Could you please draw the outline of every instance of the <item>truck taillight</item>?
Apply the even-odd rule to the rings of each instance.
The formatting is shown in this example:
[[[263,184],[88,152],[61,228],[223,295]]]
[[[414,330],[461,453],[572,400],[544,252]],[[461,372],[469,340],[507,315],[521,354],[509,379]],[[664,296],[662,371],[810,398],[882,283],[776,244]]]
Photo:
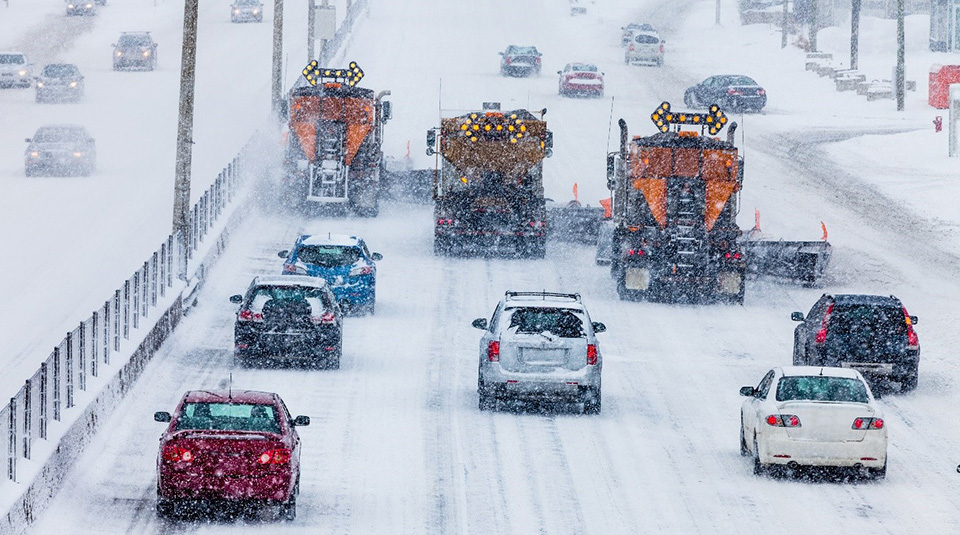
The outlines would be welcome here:
[[[917,335],[913,327],[913,323],[908,312],[905,307],[902,307],[903,312],[905,317],[905,321],[907,326],[908,349],[913,350],[919,350],[919,340]]]
[[[528,226],[535,228],[542,228],[546,227],[546,222],[544,221],[530,221]]]
[[[816,344],[821,344],[825,343],[827,334],[829,320],[834,306],[833,304],[830,304],[827,309],[822,320],[820,328],[816,334],[815,341]]]
[[[455,222],[455,220],[451,218],[440,218],[438,219],[437,220],[437,225],[453,225]]]
[[[314,316],[310,319],[316,324],[334,324],[336,319],[335,315],[332,311],[328,311],[318,316]]]
[[[741,259],[742,255],[738,252],[727,252],[724,254],[724,258],[730,260],[737,260]]]
[[[489,341],[487,349],[487,353],[488,361],[493,362],[499,362],[500,348],[500,341]]]
[[[629,256],[642,256],[646,254],[644,250],[639,248],[637,249],[630,249],[626,251],[626,255]]]
[[[872,429],[876,430],[884,428],[884,422],[881,418],[865,417],[858,417],[853,422],[852,429],[859,430],[863,430]]]
[[[162,452],[162,459],[167,462],[192,462],[194,456],[190,450],[173,445],[164,445]]]
[[[797,416],[785,414],[784,415],[776,414],[772,414],[767,416],[765,420],[768,425],[775,427],[801,427],[800,419]]]
[[[598,352],[596,344],[588,344],[587,347],[587,365],[596,365],[598,361]]]
[[[285,464],[289,462],[291,458],[291,453],[289,449],[283,448],[279,448],[277,449],[269,450],[264,452],[257,458],[257,462],[262,465],[273,464]]]
[[[249,309],[245,309],[240,311],[237,318],[241,321],[248,321],[261,322],[263,321],[263,317],[262,313],[256,313]]]

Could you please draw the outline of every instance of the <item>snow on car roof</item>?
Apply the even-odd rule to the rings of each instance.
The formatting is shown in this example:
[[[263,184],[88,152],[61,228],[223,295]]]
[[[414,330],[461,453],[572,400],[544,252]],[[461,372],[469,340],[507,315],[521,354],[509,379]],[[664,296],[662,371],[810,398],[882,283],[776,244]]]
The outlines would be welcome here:
[[[184,397],[186,402],[215,402],[220,403],[227,402],[265,404],[273,404],[275,394],[266,392],[249,390],[200,390],[188,391]]]
[[[508,292],[505,296],[506,308],[530,307],[545,308],[565,308],[577,310],[583,310],[583,306],[578,294],[552,294],[548,292],[526,292],[518,293]]]
[[[856,370],[848,368],[813,366],[782,366],[783,376],[819,376],[857,378],[859,374]]]
[[[254,280],[255,285],[268,286],[305,286],[319,288],[329,285],[324,278],[302,275],[282,275],[274,277],[259,277]]]
[[[302,245],[328,245],[355,246],[359,246],[359,240],[354,236],[349,236],[344,234],[322,233],[316,234],[306,234],[302,235]]]

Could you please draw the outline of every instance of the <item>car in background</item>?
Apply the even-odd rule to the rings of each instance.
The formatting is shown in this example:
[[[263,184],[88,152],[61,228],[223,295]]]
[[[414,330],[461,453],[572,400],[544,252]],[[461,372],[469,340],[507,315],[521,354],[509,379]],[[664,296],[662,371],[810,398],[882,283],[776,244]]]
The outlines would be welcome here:
[[[25,152],[25,176],[52,175],[74,176],[79,175],[88,176],[96,169],[96,153],[95,140],[83,126],[66,124],[40,126],[32,138],[24,140],[29,144]]]
[[[910,315],[899,299],[893,296],[853,294],[823,294],[812,307],[806,316],[800,312],[793,312],[790,318],[801,323],[794,330],[793,361],[795,365],[834,366],[856,369],[870,379],[884,382],[895,381],[900,383],[901,391],[913,390],[917,387],[920,345],[915,326],[919,318]]]
[[[628,46],[631,41],[634,32],[639,31],[648,31],[652,32],[656,29],[648,23],[631,23],[626,26],[621,28],[622,32],[621,37],[621,43],[624,47]]]
[[[854,369],[814,366],[794,366],[771,369],[756,387],[747,386],[740,388],[740,394],[747,397],[741,408],[740,453],[753,458],[755,474],[762,475],[772,468],[797,470],[809,467],[828,467],[853,470],[855,474],[879,479],[885,477],[887,468],[887,431],[881,411],[862,375]]]
[[[113,70],[128,70],[132,69],[153,70],[157,67],[157,44],[153,39],[149,32],[123,32],[114,46],[113,61]]]
[[[231,22],[235,23],[244,22],[263,22],[263,4],[258,0],[235,0],[231,6]]]
[[[684,103],[691,108],[706,108],[714,104],[719,105],[722,109],[733,112],[751,110],[759,112],[766,105],[767,99],[765,90],[755,81],[747,75],[718,75],[709,77],[698,84],[687,89],[684,94]]]
[[[533,46],[525,46],[509,45],[504,51],[499,53],[501,57],[500,72],[502,76],[516,76],[520,77],[540,74],[542,67],[542,54]]]
[[[84,78],[75,64],[47,64],[41,71],[36,82],[36,103],[49,102],[77,101],[82,98],[84,91]]]
[[[278,359],[338,370],[342,353],[342,315],[334,295],[326,281],[320,278],[300,276],[282,277],[271,278],[255,277],[244,294],[231,296],[230,301],[240,306],[236,313],[234,355],[240,365],[261,364]]]
[[[30,87],[33,83],[33,64],[29,62],[26,54],[19,52],[0,52],[0,87],[10,87],[14,86],[25,87]]]
[[[604,93],[604,73],[599,70],[596,65],[583,63],[568,63],[562,71],[557,71],[559,76],[559,84],[558,93],[562,96],[589,96],[602,97]]]
[[[626,64],[651,64],[659,67],[663,65],[664,57],[664,45],[665,41],[660,38],[659,34],[655,31],[649,30],[636,30],[631,33],[630,39],[626,47],[624,59]]]
[[[97,3],[93,0],[66,0],[66,15],[71,16],[89,16],[96,15],[97,9]]]
[[[473,327],[483,330],[479,351],[478,396],[480,410],[494,410],[499,400],[516,399],[539,401],[570,401],[582,403],[584,414],[599,414],[601,409],[601,381],[602,361],[596,334],[606,330],[604,324],[592,321],[578,294],[507,291],[489,320],[480,317],[472,322]]]
[[[582,15],[587,13],[587,8],[583,5],[577,0],[570,0],[570,12],[571,16]]]
[[[375,262],[382,259],[382,255],[376,252],[371,253],[363,239],[352,236],[328,233],[317,235],[304,234],[299,237],[291,250],[279,251],[278,256],[285,259],[282,270],[282,275],[303,275],[324,278],[330,286],[340,307],[346,312],[375,313],[376,297],[376,281],[377,271]]]
[[[310,418],[306,416],[291,417],[284,403],[276,393],[230,389],[220,390],[198,390],[186,392],[173,413],[156,411],[154,421],[169,423],[161,438],[157,460],[157,490],[156,511],[158,516],[166,517],[224,507],[252,513],[264,506],[275,508],[282,519],[293,520],[296,516],[296,500],[300,487],[300,467],[301,441],[295,428],[310,425]]]

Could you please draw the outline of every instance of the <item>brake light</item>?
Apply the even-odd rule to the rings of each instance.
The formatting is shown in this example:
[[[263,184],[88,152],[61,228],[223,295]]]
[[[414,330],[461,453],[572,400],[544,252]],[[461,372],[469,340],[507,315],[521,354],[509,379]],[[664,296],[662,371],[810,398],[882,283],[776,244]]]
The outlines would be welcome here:
[[[635,48],[633,44],[631,42],[629,49],[629,51],[633,52],[634,50],[635,52]]]
[[[543,228],[547,225],[545,221],[530,221],[528,225],[534,228]]]
[[[815,341],[816,344],[821,344],[825,343],[827,334],[828,324],[834,306],[831,302],[826,311],[822,320],[821,326],[816,334]]]
[[[323,324],[334,324],[336,319],[335,314],[331,311],[327,311],[318,317],[316,316],[311,317],[312,323]]]
[[[192,462],[194,456],[191,451],[177,446],[169,445],[164,445],[162,452],[162,457],[165,462]]]
[[[766,93],[764,89],[761,88],[757,90],[757,94],[760,95],[765,95]]]
[[[728,95],[739,95],[740,93],[740,91],[738,89],[734,88],[728,88],[728,92],[727,90]]]
[[[264,452],[257,458],[257,462],[262,465],[273,464],[285,464],[289,462],[291,458],[291,453],[289,449],[283,448],[279,448],[277,449],[269,450]]]
[[[596,365],[598,361],[598,352],[597,348],[595,344],[589,344],[587,347],[587,365]]]
[[[239,312],[238,319],[242,321],[250,321],[261,322],[263,321],[263,317],[262,313],[255,313],[249,309],[244,309]]]
[[[510,63],[511,65],[512,61],[511,57],[507,56],[509,57],[505,57],[505,63],[509,65]]]
[[[287,273],[296,273],[296,266],[293,264],[284,264],[283,267],[283,271]]]
[[[908,349],[913,350],[919,349],[919,340],[917,335],[913,327],[912,321],[905,307],[902,307],[907,327]]]
[[[493,362],[499,362],[500,346],[500,341],[490,341],[488,344],[487,353],[488,361]]]
[[[645,255],[645,251],[642,249],[629,249],[627,252],[627,256],[641,256]]]
[[[884,428],[884,423],[881,418],[865,417],[858,417],[853,422],[852,429],[861,430],[873,429],[878,430]]]
[[[444,219],[446,218],[441,218],[437,220],[437,225],[453,225],[455,221],[454,219],[450,218]]]
[[[664,46],[662,43],[659,47],[659,51],[660,53],[664,53]]]
[[[365,266],[360,266],[352,268],[348,275],[352,277],[364,275],[369,275],[373,273],[373,266],[363,265]]]
[[[724,258],[729,259],[739,260],[742,256],[739,252],[735,252],[731,253],[732,252],[729,252],[725,253]]]
[[[787,415],[771,414],[766,417],[766,423],[771,426],[778,427],[800,427],[801,425],[799,418],[794,415]]]

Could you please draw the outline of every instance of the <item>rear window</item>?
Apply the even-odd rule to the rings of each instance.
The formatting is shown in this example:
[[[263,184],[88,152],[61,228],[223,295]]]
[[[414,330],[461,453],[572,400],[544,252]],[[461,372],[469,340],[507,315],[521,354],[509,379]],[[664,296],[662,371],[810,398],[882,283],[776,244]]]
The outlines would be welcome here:
[[[553,308],[538,308],[520,308],[512,310],[508,309],[509,317],[507,329],[512,332],[519,334],[538,334],[547,333],[562,338],[584,338],[583,320],[579,315],[569,309]]]
[[[194,429],[209,430],[249,431],[280,433],[280,427],[275,406],[262,404],[222,403],[186,403],[177,421],[176,430],[189,430]]]
[[[321,267],[334,267],[351,265],[357,262],[361,256],[361,252],[359,248],[355,246],[341,246],[329,245],[319,246],[307,245],[298,249],[297,254],[297,260],[305,263],[317,265]]]
[[[638,34],[635,38],[635,42],[642,44],[658,44],[661,40],[656,36],[648,34]]]
[[[0,54],[0,64],[6,64],[10,65],[23,64],[25,63],[25,57],[21,54]]]
[[[798,376],[796,377],[782,377],[777,385],[776,397],[777,401],[811,401],[868,403],[869,398],[864,383],[856,378],[817,376]]]
[[[297,304],[301,304],[304,308],[309,305],[312,316],[321,316],[324,312],[332,310],[333,305],[327,292],[319,288],[314,288],[294,286],[262,286],[256,288],[251,296],[248,308],[255,312],[263,312],[265,306],[275,309],[291,310],[296,309]]]
[[[757,84],[752,78],[745,76],[730,76],[722,79],[726,85],[739,86],[752,86]]]
[[[854,336],[861,335],[873,337],[882,336],[905,336],[907,332],[906,318],[901,308],[871,305],[848,305],[837,307],[830,316],[828,333]]]
[[[597,72],[598,68],[594,65],[573,65],[571,68],[572,71],[577,72]]]

